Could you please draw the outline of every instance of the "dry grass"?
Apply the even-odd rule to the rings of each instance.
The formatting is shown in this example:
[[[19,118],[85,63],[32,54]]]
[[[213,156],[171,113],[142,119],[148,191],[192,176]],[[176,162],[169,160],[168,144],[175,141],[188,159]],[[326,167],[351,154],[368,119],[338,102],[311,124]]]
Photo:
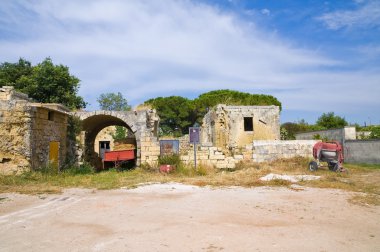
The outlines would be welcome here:
[[[313,187],[339,189],[361,193],[352,198],[350,202],[360,204],[380,205],[380,166],[356,165],[344,164],[350,171],[348,174],[344,173],[336,173],[329,171],[326,167],[315,172],[311,172],[307,169],[309,160],[304,158],[293,158],[291,159],[284,159],[266,163],[255,164],[251,163],[243,163],[239,164],[239,169],[234,171],[218,170],[211,166],[207,166],[199,163],[197,171],[190,167],[184,166],[174,174],[160,174],[155,170],[139,168],[122,172],[118,172],[114,170],[106,171],[93,174],[45,174],[37,172],[25,173],[21,175],[11,176],[0,175],[0,192],[15,192],[31,194],[46,193],[59,193],[62,189],[71,187],[105,189],[111,189],[123,187],[135,187],[141,183],[156,182],[160,183],[171,182],[177,182],[201,186],[241,186],[245,187],[264,186],[288,186],[292,183],[282,180],[273,180],[266,183],[258,179],[270,173],[293,175],[291,174],[304,175],[305,174],[322,176],[320,180],[308,181],[303,181],[298,183],[299,185]]]

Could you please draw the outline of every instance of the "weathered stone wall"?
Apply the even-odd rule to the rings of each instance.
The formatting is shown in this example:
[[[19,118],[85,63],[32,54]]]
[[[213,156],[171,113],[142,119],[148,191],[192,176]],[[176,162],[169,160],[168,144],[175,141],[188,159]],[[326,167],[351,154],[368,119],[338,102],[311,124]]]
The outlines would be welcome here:
[[[231,169],[235,168],[237,163],[244,160],[247,161],[252,161],[252,147],[248,145],[248,148],[240,149],[240,151],[235,153],[227,152],[219,147],[198,145],[196,148],[196,152],[197,164],[201,164],[213,166],[217,168],[224,169]],[[180,157],[183,162],[187,164],[194,164],[194,146],[191,144],[186,152],[182,152]]]
[[[225,149],[243,147],[255,140],[275,140],[280,138],[279,106],[233,106],[219,105],[214,109],[209,111],[205,116],[203,120],[201,134],[201,139],[203,143],[211,143],[215,146]],[[245,120],[251,120],[252,129],[247,130],[245,124]]]
[[[65,163],[66,159],[67,147],[67,126],[68,114],[60,111],[52,110],[42,106],[34,105],[35,109],[32,115],[32,130],[30,134],[31,136],[31,150],[32,148],[31,164],[32,168],[37,168],[45,166],[49,163],[49,146],[50,142],[59,142],[59,166],[61,166]]]
[[[380,138],[375,140],[349,140],[345,142],[344,153],[345,162],[350,163],[355,163],[376,164],[380,164]]]
[[[8,173],[19,172],[26,169],[35,169],[49,164],[49,142],[54,141],[59,142],[59,164],[63,164],[65,160],[67,150],[66,146],[67,140],[67,117],[66,108],[57,104],[47,104],[33,103],[23,94],[14,91],[13,87],[4,87],[0,89],[0,173]]]
[[[132,132],[136,140],[136,165],[140,165],[141,162],[150,162],[158,159],[159,149],[159,145],[157,135],[159,120],[155,110],[149,109],[148,110],[126,111],[108,111],[78,112],[73,112],[72,115],[80,118],[83,122],[83,129],[81,142],[85,149],[83,158],[90,162],[96,158],[100,159],[98,155],[94,150],[95,142],[96,137],[101,130],[109,126],[116,125],[125,127]],[[158,153],[156,156],[156,150],[155,146],[158,146]],[[95,165],[96,165],[96,162],[91,162]],[[152,158],[149,157],[153,154]]]
[[[140,137],[141,145],[141,163],[145,163],[153,166],[157,165],[159,154],[160,156],[160,146],[157,137],[153,136],[147,132],[141,132],[141,139]]]
[[[330,140],[334,140],[338,141],[343,144],[347,140],[355,140],[356,138],[356,128],[354,127],[343,127],[345,128],[338,129],[322,130],[318,131],[314,131],[299,133],[296,134],[296,139],[299,140],[309,140],[313,139],[316,135],[318,135],[322,138],[326,138]]]
[[[0,100],[0,173],[9,173],[18,172],[30,168],[31,164],[31,158],[32,154],[31,143],[32,116],[31,116],[33,108],[28,105],[27,101],[12,100],[8,100],[9,96],[0,91],[0,98],[5,100]]]
[[[272,161],[281,158],[290,158],[299,156],[304,157],[308,157],[312,158],[312,152],[313,146],[320,140],[292,140],[286,141],[278,140],[276,141],[254,141],[252,145],[252,152],[253,150],[252,161],[257,162]]]

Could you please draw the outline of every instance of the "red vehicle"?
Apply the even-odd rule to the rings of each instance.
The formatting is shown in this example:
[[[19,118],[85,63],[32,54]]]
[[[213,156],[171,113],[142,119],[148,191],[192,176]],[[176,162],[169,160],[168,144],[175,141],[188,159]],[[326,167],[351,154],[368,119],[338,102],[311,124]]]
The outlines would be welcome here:
[[[103,170],[104,168],[104,163],[107,162],[114,162],[115,167],[119,167],[121,164],[121,163],[135,159],[135,150],[133,149],[128,149],[130,150],[126,150],[108,151],[104,152],[104,156],[102,160],[103,164]]]
[[[342,172],[347,171],[343,166],[344,157],[343,154],[343,148],[341,144],[337,141],[330,141],[328,142],[319,142],[314,145],[313,150],[313,156],[315,160],[309,163],[309,171],[315,171],[322,166],[321,165],[320,162],[327,162],[329,170],[337,172],[338,171]]]

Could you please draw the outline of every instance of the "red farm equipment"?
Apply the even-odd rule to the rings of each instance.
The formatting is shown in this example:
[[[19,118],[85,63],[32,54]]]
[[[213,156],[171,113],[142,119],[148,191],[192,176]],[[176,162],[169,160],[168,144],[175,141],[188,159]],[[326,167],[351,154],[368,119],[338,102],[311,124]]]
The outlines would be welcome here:
[[[105,162],[113,162],[115,167],[115,168],[119,168],[122,163],[127,161],[131,161],[135,159],[135,150],[133,149],[128,149],[130,150],[126,150],[106,151],[104,154],[104,156],[102,161],[103,163],[103,169],[105,168],[104,165]]]
[[[309,163],[309,171],[314,171],[323,166],[321,166],[320,162],[327,162],[329,170],[337,172],[347,172],[347,169],[343,168],[343,163],[344,159],[343,152],[343,148],[341,144],[337,141],[331,141],[327,142],[319,142],[314,145],[313,150],[313,156],[315,160]]]

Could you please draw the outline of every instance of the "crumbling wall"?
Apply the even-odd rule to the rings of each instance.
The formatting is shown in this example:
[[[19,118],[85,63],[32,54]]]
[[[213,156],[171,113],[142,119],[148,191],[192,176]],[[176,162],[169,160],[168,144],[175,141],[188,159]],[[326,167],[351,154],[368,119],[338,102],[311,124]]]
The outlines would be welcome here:
[[[67,150],[67,125],[68,115],[64,113],[52,110],[48,108],[44,107],[37,107],[37,105],[31,115],[32,118],[31,143],[32,154],[31,159],[31,165],[33,168],[37,168],[45,166],[49,163],[49,146],[50,142],[59,142],[59,161],[58,166],[62,166],[65,162]]]
[[[48,104],[32,103],[25,94],[19,93],[14,91],[13,87],[2,87],[0,90],[0,173],[15,173],[32,168],[33,169],[48,165],[49,157],[49,142],[54,141],[59,142],[59,164],[63,164],[65,160],[67,150],[66,146],[67,128],[67,116],[63,110],[68,110],[61,105],[55,104]]]
[[[0,165],[0,172],[9,174],[10,173],[18,172],[30,168],[31,164],[31,156],[32,158],[31,145],[32,113],[33,108],[28,105],[27,101],[17,100],[13,100],[11,96],[4,91],[0,91]]]
[[[215,146],[224,149],[243,147],[255,140],[278,140],[280,136],[279,107],[275,106],[233,106],[219,105],[207,113],[203,119],[201,136],[202,142],[207,143],[211,142]]]

